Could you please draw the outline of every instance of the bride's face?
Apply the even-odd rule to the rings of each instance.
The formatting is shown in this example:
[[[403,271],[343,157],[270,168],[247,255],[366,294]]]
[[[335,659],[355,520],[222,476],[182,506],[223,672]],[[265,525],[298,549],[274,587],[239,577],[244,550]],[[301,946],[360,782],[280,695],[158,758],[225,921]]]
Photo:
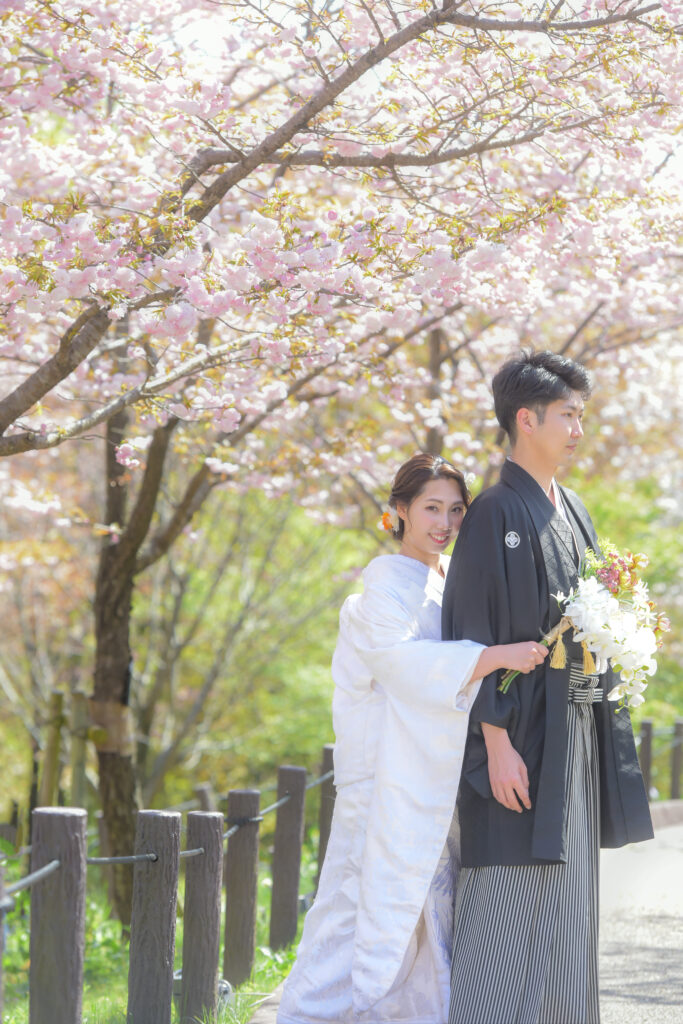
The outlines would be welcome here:
[[[447,478],[438,478],[429,482],[420,494],[415,497],[409,506],[399,504],[397,510],[400,517],[404,522],[404,532],[401,549],[402,553],[431,565],[437,556],[445,551],[456,537],[466,510],[466,505],[462,494],[456,482]]]

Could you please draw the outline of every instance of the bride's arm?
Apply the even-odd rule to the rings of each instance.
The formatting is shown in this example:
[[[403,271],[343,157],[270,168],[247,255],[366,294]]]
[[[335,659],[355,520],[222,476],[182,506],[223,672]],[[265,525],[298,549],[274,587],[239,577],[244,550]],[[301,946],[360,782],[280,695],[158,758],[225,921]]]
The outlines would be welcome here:
[[[547,648],[539,642],[522,642],[513,644],[495,645],[485,648],[480,655],[472,675],[473,679],[482,678],[500,669],[511,669],[524,673],[528,673],[541,663],[549,653]]]

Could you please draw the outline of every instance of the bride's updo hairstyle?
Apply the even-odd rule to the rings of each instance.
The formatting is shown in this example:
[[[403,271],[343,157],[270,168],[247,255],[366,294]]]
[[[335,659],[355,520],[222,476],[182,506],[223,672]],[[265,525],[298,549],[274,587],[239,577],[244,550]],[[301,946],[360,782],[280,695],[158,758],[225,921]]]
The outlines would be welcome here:
[[[413,456],[400,467],[393,481],[388,504],[391,509],[396,509],[398,504],[404,504],[408,507],[422,492],[430,481],[440,478],[452,480],[459,487],[466,509],[470,504],[472,499],[463,474],[441,456],[420,452]],[[404,521],[399,518],[397,527],[391,530],[396,539],[402,539],[404,532]]]

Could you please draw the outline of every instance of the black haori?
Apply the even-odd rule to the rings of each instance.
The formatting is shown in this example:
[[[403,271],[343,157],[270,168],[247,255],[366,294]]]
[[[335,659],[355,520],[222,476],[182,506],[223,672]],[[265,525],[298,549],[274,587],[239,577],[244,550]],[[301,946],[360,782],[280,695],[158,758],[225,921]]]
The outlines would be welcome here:
[[[458,882],[449,1024],[599,1024],[598,959],[599,782],[597,742],[592,703],[597,677],[586,677],[579,666],[571,666],[571,685],[576,697],[568,706],[567,800],[565,807],[567,863],[531,865],[500,865],[462,869]]]

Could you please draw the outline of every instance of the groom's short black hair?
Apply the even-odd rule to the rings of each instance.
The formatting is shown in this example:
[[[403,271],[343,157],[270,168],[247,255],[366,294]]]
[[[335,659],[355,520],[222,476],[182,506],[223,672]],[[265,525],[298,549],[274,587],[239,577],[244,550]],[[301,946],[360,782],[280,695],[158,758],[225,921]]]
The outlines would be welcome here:
[[[532,408],[542,422],[546,407],[551,403],[566,397],[571,392],[579,392],[585,401],[589,396],[592,386],[590,374],[582,364],[550,351],[523,352],[506,362],[496,374],[492,383],[495,411],[499,424],[506,432],[513,443],[516,438],[516,415],[520,408]]]

